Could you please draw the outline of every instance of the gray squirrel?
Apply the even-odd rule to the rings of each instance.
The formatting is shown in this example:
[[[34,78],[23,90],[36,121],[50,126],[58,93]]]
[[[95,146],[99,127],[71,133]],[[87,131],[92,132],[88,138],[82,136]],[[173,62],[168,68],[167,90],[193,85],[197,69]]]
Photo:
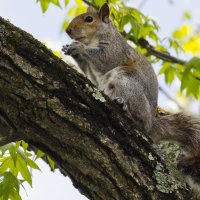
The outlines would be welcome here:
[[[97,11],[89,6],[87,12],[79,15],[73,19],[66,30],[68,35],[75,40],[72,44],[63,46],[63,50],[66,55],[71,55],[77,62],[79,66],[88,79],[100,90],[101,90],[113,100],[117,101],[136,124],[150,136],[154,142],[158,142],[162,140],[178,143],[183,150],[184,154],[179,158],[177,166],[186,176],[190,180],[195,184],[200,184],[200,119],[181,113],[163,116],[156,118],[157,103],[158,95],[158,84],[156,75],[150,63],[145,56],[141,54],[129,45],[115,27],[109,17],[109,8],[107,2]]]

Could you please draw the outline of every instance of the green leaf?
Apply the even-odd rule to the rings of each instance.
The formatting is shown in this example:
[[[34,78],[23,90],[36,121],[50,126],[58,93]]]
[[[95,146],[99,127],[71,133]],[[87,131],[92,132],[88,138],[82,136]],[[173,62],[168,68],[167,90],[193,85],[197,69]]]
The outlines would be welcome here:
[[[10,195],[10,199],[13,200],[22,200],[22,199],[19,194],[16,190],[11,190]]]
[[[139,35],[141,26],[140,25],[135,18],[131,18],[130,22],[131,26],[132,26],[131,31],[133,34],[133,35],[137,40],[139,37]]]
[[[27,163],[31,168],[35,169],[40,170],[39,166],[32,160],[29,158],[27,159]]]
[[[158,42],[158,36],[154,33],[156,32],[150,31],[148,35],[150,38],[156,42]]]
[[[10,147],[9,152],[11,156],[11,157],[13,160],[15,166],[17,158],[16,149],[14,145]]]
[[[180,45],[177,40],[176,40],[169,38],[168,40],[170,44],[170,48],[171,46],[175,51],[177,55],[180,49],[181,50],[182,49]]]
[[[130,19],[130,16],[125,15],[127,16],[122,17],[120,21],[120,32],[122,32],[124,28],[125,25],[129,23]]]
[[[200,71],[200,58],[195,56],[196,57],[194,57],[186,63],[187,71],[188,69],[191,70],[192,68],[197,70]]]
[[[98,6],[99,7],[103,5],[106,1],[107,0],[93,0],[94,4]],[[110,1],[109,3],[111,3]],[[117,0],[115,0],[115,1],[116,1]]]
[[[32,180],[31,175],[28,169],[26,161],[25,161],[21,155],[18,155],[16,165],[16,167],[24,179],[25,180],[28,182],[31,187],[32,187]]]
[[[0,200],[6,199],[7,200],[21,200],[21,198],[19,194],[19,185],[20,185],[24,186],[22,184],[23,181],[27,181],[31,187],[32,185],[32,180],[30,172],[28,167],[35,169],[40,170],[37,164],[29,158],[33,154],[27,151],[28,145],[28,144],[23,141],[20,141],[16,143],[11,143],[2,147],[1,148],[2,154],[0,157]],[[21,177],[22,176],[24,180],[18,180],[18,176],[20,172]],[[12,180],[14,176],[17,181],[18,186],[17,184],[16,186],[16,181]],[[6,174],[9,173],[11,174]]]
[[[4,161],[3,162],[0,166],[0,173],[4,173],[5,172],[9,169],[12,169],[14,166],[13,159],[10,157],[5,157]]]
[[[22,143],[23,141],[19,141],[15,143],[15,148],[18,149]],[[24,142],[24,143],[25,143],[26,142]]]
[[[19,187],[20,183],[14,175],[10,172],[6,172],[2,174],[0,174],[0,199],[7,200],[8,200],[10,196],[10,200],[11,199],[21,200],[21,198],[19,194]]]
[[[187,62],[185,66],[185,71],[184,69],[183,74],[181,80],[181,91],[186,90],[186,94],[189,95],[193,95],[196,99],[200,98],[200,58],[196,57],[194,57],[189,61]]]
[[[160,71],[159,70],[159,74],[163,74],[165,75],[165,79],[166,83],[170,84],[172,83],[174,79],[176,74],[176,70],[172,63],[166,62],[164,62],[162,67]]]
[[[192,26],[188,25],[182,25],[180,29],[175,31],[173,34],[173,37],[176,39],[181,39],[189,35],[190,35],[190,34],[192,31]]]
[[[159,30],[159,26],[157,22],[153,19],[150,18],[149,21],[151,21],[154,27],[154,29],[158,31]]]
[[[1,147],[0,146],[0,150],[2,154],[2,157],[5,153],[5,152],[9,150],[13,144],[11,143],[8,144]]]
[[[80,7],[82,7],[82,0],[75,0],[76,4]]]
[[[47,8],[48,9],[50,2],[49,0],[40,0],[40,2],[43,14],[45,11],[46,13]]]
[[[28,147],[28,143],[27,143],[23,141],[21,141],[22,146],[25,152],[26,152]]]
[[[197,100],[200,96],[200,83],[198,83],[198,81],[189,73],[184,73],[181,84],[181,90],[182,92],[185,88],[186,89],[186,93],[188,96],[191,95],[193,95]]]
[[[37,150],[37,152],[35,160],[37,160],[39,158],[43,157],[45,155],[41,150]]]
[[[60,4],[59,0],[50,0],[53,4],[59,7],[61,7]]]
[[[48,156],[47,155],[47,159],[50,165],[52,170],[54,171],[55,167],[55,164],[53,160]]]
[[[175,77],[176,70],[171,66],[172,67],[168,67],[168,68],[165,72],[165,79],[166,83],[167,83],[171,84],[173,81]]]

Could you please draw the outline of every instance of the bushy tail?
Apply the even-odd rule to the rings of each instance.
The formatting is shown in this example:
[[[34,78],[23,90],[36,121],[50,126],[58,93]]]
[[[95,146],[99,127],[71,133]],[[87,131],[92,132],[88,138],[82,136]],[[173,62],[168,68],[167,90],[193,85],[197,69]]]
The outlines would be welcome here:
[[[184,153],[180,158],[177,165],[180,170],[194,183],[200,184],[200,118],[187,115],[183,113],[178,113],[176,114],[163,116],[156,118],[156,120],[152,129],[150,132],[150,134],[152,138],[155,142],[162,141],[170,141],[174,143],[178,143],[184,152]]]

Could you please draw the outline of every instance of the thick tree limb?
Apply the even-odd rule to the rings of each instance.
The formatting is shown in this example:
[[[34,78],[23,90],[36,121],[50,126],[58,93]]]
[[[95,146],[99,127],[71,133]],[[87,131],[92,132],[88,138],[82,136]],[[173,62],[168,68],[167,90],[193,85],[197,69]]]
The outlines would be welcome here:
[[[106,102],[101,102],[97,97],[97,93],[89,81],[68,66],[60,59],[55,56],[43,45],[28,34],[15,27],[8,22],[0,18],[0,133],[0,145],[15,141],[22,139],[42,150],[53,158],[57,165],[64,175],[68,175],[80,192],[90,199],[101,199],[105,200],[116,199],[122,200],[145,199],[192,199],[192,195],[190,191],[184,188],[176,188],[173,177],[169,173],[168,169],[152,147],[150,140],[137,130],[133,123],[122,113],[120,108],[104,96]]]

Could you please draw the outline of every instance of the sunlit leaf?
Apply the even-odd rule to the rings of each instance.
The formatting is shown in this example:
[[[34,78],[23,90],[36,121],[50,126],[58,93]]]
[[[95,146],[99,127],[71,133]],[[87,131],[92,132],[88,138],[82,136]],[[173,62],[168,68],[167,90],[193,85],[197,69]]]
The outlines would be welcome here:
[[[35,169],[40,170],[39,166],[32,160],[28,158],[27,160],[27,164],[32,168]]]
[[[55,168],[55,164],[53,160],[48,156],[47,155],[47,159],[50,165],[52,170],[56,169]]]
[[[7,200],[10,198],[10,199],[21,200],[21,198],[19,194],[19,187],[20,183],[16,177],[11,173],[10,172],[7,172],[0,174],[0,199]]]
[[[92,1],[96,4],[95,5],[99,6],[99,7],[103,5],[104,2],[105,4],[105,0],[94,0]]]
[[[191,71],[192,68],[197,70],[200,71],[200,58],[198,57],[194,57],[186,63],[187,70],[188,69],[190,69]]]
[[[14,163],[12,157],[5,157],[5,158],[0,166],[0,173],[3,173],[7,171],[8,169],[12,169],[14,167]]]
[[[27,151],[28,145],[26,142],[22,141],[21,142],[22,146],[25,152]]]
[[[43,157],[45,155],[41,150],[37,150],[37,152],[35,160],[37,160],[39,158]]]
[[[32,180],[30,172],[28,169],[26,161],[25,161],[21,155],[18,155],[16,165],[16,167],[24,179],[25,180],[29,183],[30,186],[32,186]]]
[[[9,152],[13,160],[14,164],[15,165],[16,165],[17,155],[17,149],[15,145],[14,144],[10,147]]]
[[[178,52],[181,51],[182,48],[181,47],[178,41],[170,38],[169,40],[168,38],[169,44],[170,42],[170,47],[171,47],[175,50],[176,54],[180,53]]]
[[[198,35],[197,35],[188,39],[187,41],[184,41],[182,45],[183,45],[183,49],[186,51],[191,52],[194,56],[198,51],[200,54],[200,34]]]
[[[192,30],[192,26],[188,25],[182,25],[180,29],[175,31],[173,34],[173,37],[176,39],[180,39],[187,36],[191,34]]]
[[[50,2],[49,0],[40,0],[40,3],[43,13],[46,12],[47,8],[48,9]]]
[[[1,147],[0,148],[0,152],[2,153],[2,157],[6,151],[8,151],[13,144],[11,143],[5,145]]]
[[[59,7],[60,7],[60,3],[59,0],[50,0],[53,4]]]
[[[183,91],[185,90],[187,95],[192,95],[196,98],[199,98],[200,96],[200,58],[196,57],[193,57],[191,60],[186,63],[185,68],[181,81],[181,91]]]

